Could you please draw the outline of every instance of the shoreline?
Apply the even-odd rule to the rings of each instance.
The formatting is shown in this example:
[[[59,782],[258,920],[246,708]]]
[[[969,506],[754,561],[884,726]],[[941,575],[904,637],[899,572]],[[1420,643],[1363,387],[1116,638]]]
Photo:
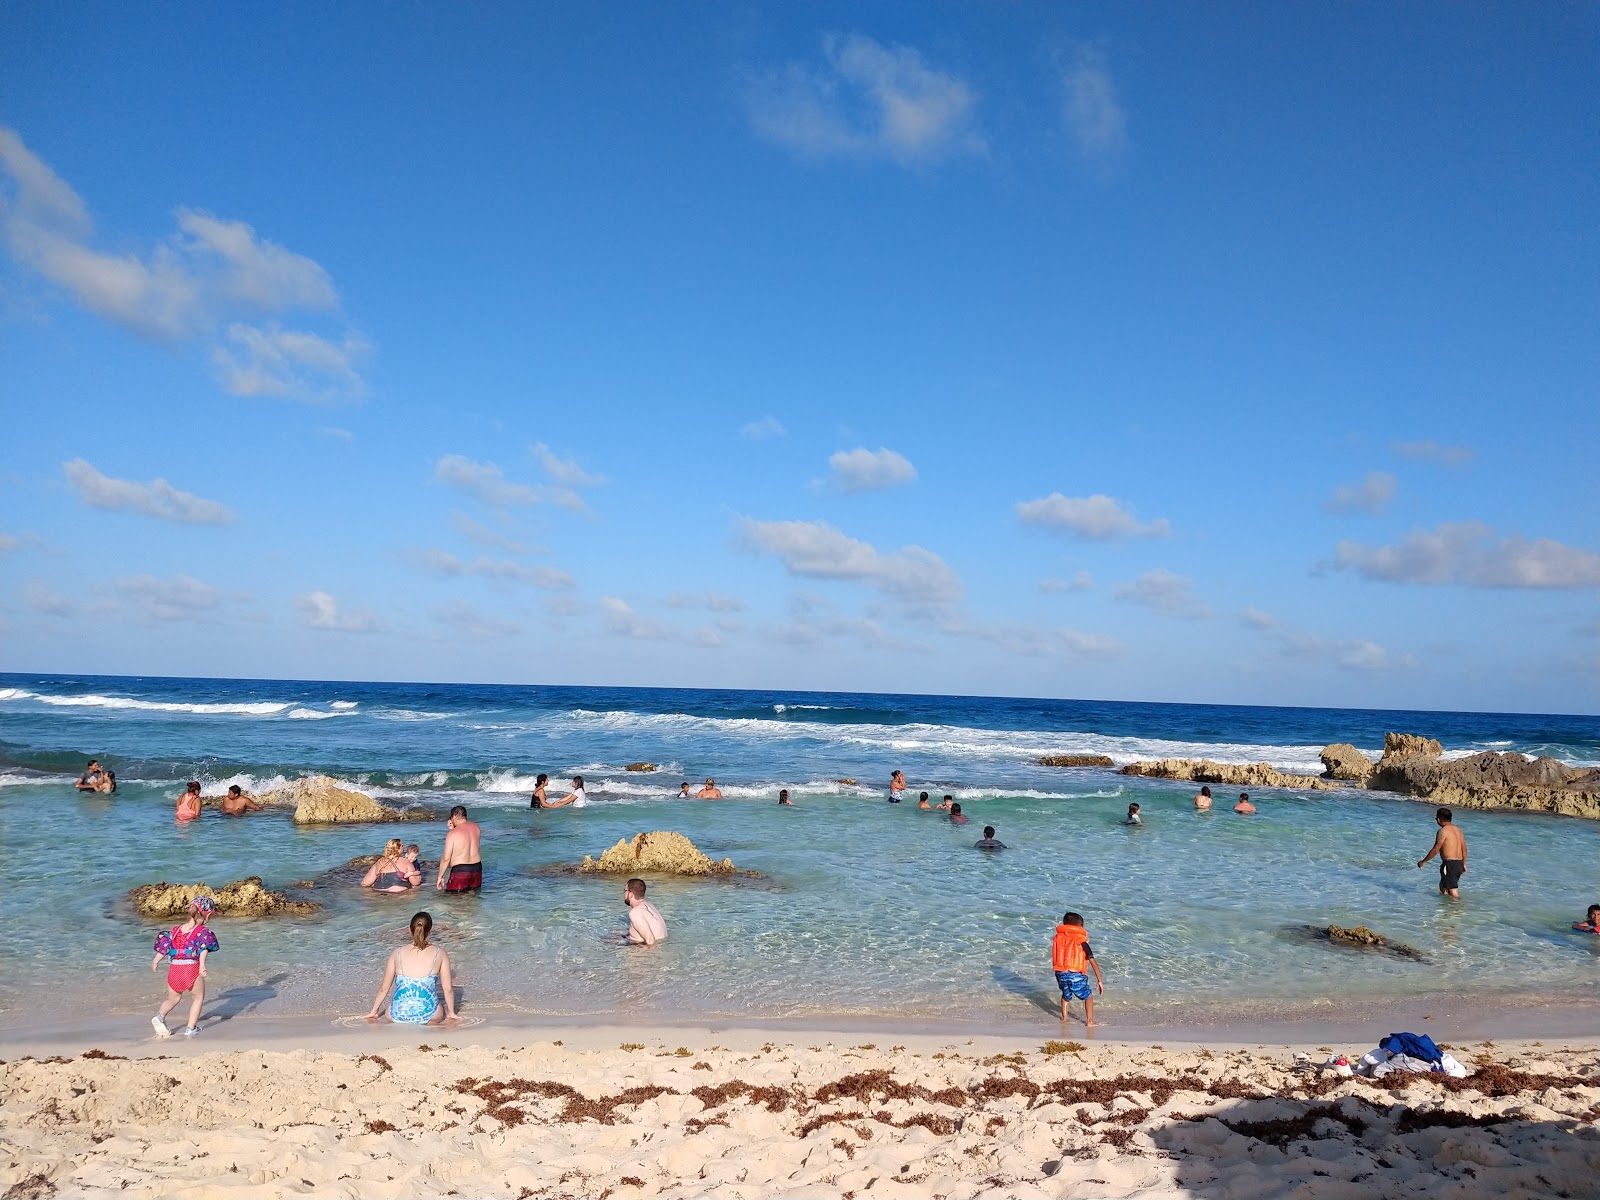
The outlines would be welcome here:
[[[1069,1026],[1038,1011],[1038,1019],[979,1020],[837,1014],[768,1018],[661,1012],[573,1014],[527,1013],[496,1006],[464,1007],[460,1025],[408,1026],[365,1022],[356,1013],[203,1014],[198,1038],[156,1039],[147,1026],[156,1001],[134,1012],[81,1017],[54,1023],[0,1024],[0,1057],[74,1055],[93,1048],[130,1056],[190,1056],[227,1049],[338,1049],[405,1044],[416,1038],[456,1045],[518,1046],[557,1039],[586,1045],[639,1038],[801,1040],[854,1037],[950,1042],[969,1040],[1011,1045],[1067,1039],[1108,1046],[1311,1046],[1332,1040],[1374,1043],[1386,1034],[1403,1030],[1430,1034],[1440,1041],[1593,1039],[1600,1028],[1600,993],[1569,992],[1504,998],[1495,1003],[1448,993],[1288,1009],[1281,1003],[1260,1002],[1247,1014],[1230,1004],[1179,1019],[1119,1019],[1117,1009],[1100,1004],[1101,1025],[1085,1029],[1077,1006]]]

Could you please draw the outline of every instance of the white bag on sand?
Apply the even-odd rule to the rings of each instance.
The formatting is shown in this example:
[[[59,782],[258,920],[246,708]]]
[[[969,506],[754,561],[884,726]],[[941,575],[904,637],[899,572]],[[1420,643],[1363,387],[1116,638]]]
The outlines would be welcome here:
[[[1371,1073],[1372,1078],[1381,1078],[1395,1072],[1426,1074],[1434,1071],[1434,1065],[1424,1060],[1401,1054],[1392,1056],[1388,1060],[1373,1067]]]
[[[1355,1068],[1358,1074],[1365,1076],[1372,1076],[1376,1067],[1387,1062],[1392,1057],[1390,1052],[1380,1046],[1362,1056]]]
[[[1433,1067],[1434,1072],[1441,1072],[1455,1078],[1465,1078],[1468,1074],[1467,1069],[1448,1053],[1443,1053],[1440,1062]]]

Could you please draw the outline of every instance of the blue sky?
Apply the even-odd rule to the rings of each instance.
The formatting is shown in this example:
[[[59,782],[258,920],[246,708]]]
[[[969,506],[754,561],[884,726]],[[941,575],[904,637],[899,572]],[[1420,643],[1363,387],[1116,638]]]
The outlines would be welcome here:
[[[0,9],[0,667],[15,671],[836,689],[1391,707],[1600,712],[1600,512],[1592,483],[1600,423],[1598,12],[1591,6],[816,4],[778,6],[6,6]]]

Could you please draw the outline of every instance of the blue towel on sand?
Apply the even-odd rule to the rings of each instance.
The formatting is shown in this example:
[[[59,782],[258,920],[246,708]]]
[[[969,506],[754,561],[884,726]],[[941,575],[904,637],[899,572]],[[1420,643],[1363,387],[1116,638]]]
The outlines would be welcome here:
[[[1393,1033],[1379,1043],[1381,1048],[1393,1054],[1402,1054],[1434,1064],[1439,1063],[1444,1056],[1429,1036],[1409,1033]]]

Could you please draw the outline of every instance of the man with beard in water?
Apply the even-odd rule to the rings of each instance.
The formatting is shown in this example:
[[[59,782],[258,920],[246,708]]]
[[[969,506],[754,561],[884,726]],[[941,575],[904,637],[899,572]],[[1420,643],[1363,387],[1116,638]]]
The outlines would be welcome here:
[[[469,820],[464,806],[458,805],[451,808],[447,824],[448,830],[440,860],[435,889],[449,893],[474,892],[482,890],[482,871],[480,847],[481,829],[476,823]]]

